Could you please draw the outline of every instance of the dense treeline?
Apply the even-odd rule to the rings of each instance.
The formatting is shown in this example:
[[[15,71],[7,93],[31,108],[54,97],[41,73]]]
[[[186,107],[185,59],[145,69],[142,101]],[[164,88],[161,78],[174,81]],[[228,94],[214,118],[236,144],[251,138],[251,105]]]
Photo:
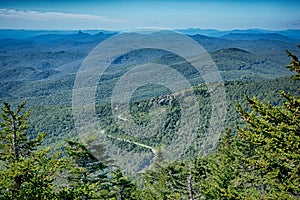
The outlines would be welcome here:
[[[145,175],[144,179],[146,187],[142,189],[143,198],[146,199],[300,199],[300,153],[299,149],[300,141],[300,97],[287,92],[280,92],[283,104],[275,106],[269,103],[264,103],[245,94],[245,98],[249,106],[248,110],[243,109],[239,103],[237,103],[237,109],[243,122],[241,125],[236,125],[235,129],[237,133],[228,130],[221,141],[218,150],[214,153],[203,158],[197,158],[190,162],[181,162],[173,163],[151,170]],[[293,59],[288,67],[297,73],[291,78],[299,82],[300,67],[298,58],[288,51],[288,55]]]
[[[28,128],[28,120],[29,112],[22,112],[26,102],[22,102],[15,111],[11,108],[10,104],[5,102],[3,107],[0,137],[0,157],[1,161],[0,184],[0,199],[83,199],[127,199],[131,195],[130,191],[134,189],[134,185],[124,176],[120,169],[114,169],[110,159],[107,156],[100,154],[105,152],[103,144],[94,144],[91,140],[85,144],[78,142],[70,141],[66,141],[65,151],[54,155],[49,155],[49,148],[45,149],[39,147],[46,134],[41,132],[34,138],[29,139]],[[92,153],[95,149],[97,152],[97,159]],[[62,153],[67,154],[62,157]]]
[[[172,94],[153,98],[152,100],[134,101],[129,104],[131,116],[121,113],[119,116],[123,121],[112,115],[111,103],[96,104],[96,109],[99,119],[101,127],[105,130],[105,133],[118,138],[126,139],[148,145],[157,149],[165,144],[172,143],[174,139],[174,134],[185,134],[178,130],[181,118],[180,105],[172,98]],[[293,93],[299,93],[297,82],[292,82],[289,77],[281,77],[281,78],[247,82],[235,81],[225,82],[226,96],[226,105],[227,109],[225,123],[225,127],[229,127],[235,131],[234,127],[235,123],[240,124],[242,122],[236,109],[236,101],[239,101],[243,108],[247,110],[247,104],[244,100],[244,91],[250,96],[255,96],[259,99],[274,105],[282,105],[283,100],[279,98],[279,91],[289,91]],[[190,146],[194,147],[180,157],[181,160],[189,160],[199,154],[199,150],[203,140],[203,136],[207,131],[210,125],[211,110],[213,106],[210,101],[210,94],[204,84],[200,84],[192,89],[196,96],[200,107],[198,120],[197,118],[189,119],[195,124],[200,121],[197,132],[194,132],[195,138]],[[166,110],[166,114],[165,118],[158,115],[156,116],[163,121],[163,125],[158,123],[150,129],[146,127],[150,119],[149,110],[153,103],[157,103]],[[119,148],[124,149],[131,149],[136,152],[144,152],[148,150],[137,146],[132,146],[132,144],[125,141],[121,142],[117,140],[112,139],[112,143]],[[139,161],[132,165],[133,167],[129,170],[125,164],[129,158],[124,157],[120,158],[115,158],[120,166],[125,170],[138,172],[140,170]],[[139,126],[133,134],[129,135],[125,125],[131,126],[123,119],[127,119],[128,117],[132,117]],[[183,149],[183,146],[178,145],[178,149]],[[114,146],[109,146],[110,149],[115,148]],[[151,111],[153,115],[157,114]],[[189,96],[183,94],[184,97]],[[152,116],[152,118],[157,119]]]
[[[29,136],[28,112],[24,111],[25,101],[14,109],[6,101],[2,110],[2,120],[0,124],[0,162],[1,166],[0,177],[0,199],[276,199],[295,199],[300,198],[300,150],[300,97],[287,91],[281,91],[281,101],[274,101],[270,103],[262,102],[246,93],[244,96],[249,107],[245,108],[239,101],[236,106],[241,120],[232,131],[228,130],[220,141],[217,151],[205,157],[197,157],[188,161],[179,161],[167,164],[162,151],[158,148],[151,168],[136,176],[135,181],[125,176],[122,172],[105,153],[105,147],[91,139],[81,142],[68,140],[61,152],[54,155],[49,153],[49,148],[41,148],[41,144],[46,136],[45,132]],[[292,59],[288,68],[296,72],[291,81],[299,81],[300,68],[299,59],[289,51],[288,54]],[[133,109],[139,109],[139,115],[135,115],[137,122],[140,117],[147,119],[147,111],[145,106],[137,107],[133,105]],[[170,106],[170,113],[176,113],[176,102]],[[198,92],[205,92],[202,87]],[[168,122],[172,125],[172,120]]]

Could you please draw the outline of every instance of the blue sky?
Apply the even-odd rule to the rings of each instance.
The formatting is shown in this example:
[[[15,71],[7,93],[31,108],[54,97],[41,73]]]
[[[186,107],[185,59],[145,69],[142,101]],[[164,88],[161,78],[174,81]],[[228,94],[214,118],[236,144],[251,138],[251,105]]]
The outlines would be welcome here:
[[[300,29],[300,1],[294,0],[270,1],[246,0],[242,1],[234,0],[223,1],[207,0],[200,1],[192,0],[167,0],[163,1],[153,0],[133,0],[129,1],[121,0],[110,0],[94,1],[84,0],[78,1],[64,0],[53,0],[49,1],[45,0],[25,0],[21,1],[7,0],[6,1],[0,0],[0,29],[36,29],[59,30],[72,30],[99,29],[120,30],[143,27],[180,28],[191,28],[214,29],[225,30],[238,29],[259,28],[272,30],[293,29]]]

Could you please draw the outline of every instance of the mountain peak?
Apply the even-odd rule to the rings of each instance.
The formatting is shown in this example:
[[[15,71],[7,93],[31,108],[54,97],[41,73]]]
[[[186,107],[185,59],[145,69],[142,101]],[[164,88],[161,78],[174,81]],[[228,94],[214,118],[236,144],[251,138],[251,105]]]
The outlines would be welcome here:
[[[221,38],[232,40],[271,40],[280,41],[289,42],[294,39],[292,39],[286,36],[282,35],[278,33],[238,33],[230,32],[230,33],[223,35]]]

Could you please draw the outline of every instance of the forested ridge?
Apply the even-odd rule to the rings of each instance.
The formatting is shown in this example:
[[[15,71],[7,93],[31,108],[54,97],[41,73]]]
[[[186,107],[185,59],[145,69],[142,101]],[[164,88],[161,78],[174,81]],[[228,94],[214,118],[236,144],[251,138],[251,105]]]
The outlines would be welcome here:
[[[229,98],[237,99],[232,95],[244,96],[244,101],[238,100],[235,105],[230,105],[229,109],[236,109],[240,120],[236,120],[237,116],[227,116],[227,121],[233,121],[237,123],[227,124],[229,128],[219,141],[217,150],[204,157],[194,155],[183,161],[168,162],[164,157],[164,153],[158,146],[150,167],[135,175],[126,175],[105,152],[105,144],[98,143],[91,139],[83,143],[71,137],[63,143],[61,147],[52,152],[42,144],[47,134],[43,133],[29,134],[41,127],[33,121],[29,123],[29,113],[25,108],[25,101],[16,107],[12,107],[9,103],[5,102],[3,107],[0,134],[0,158],[1,162],[0,183],[0,199],[7,199],[277,199],[296,199],[300,198],[300,111],[299,83],[300,67],[298,57],[287,50],[292,62],[286,67],[295,72],[291,79],[281,78],[274,80],[266,80],[265,85],[277,83],[285,87],[280,89],[280,100],[274,97],[278,91],[273,91],[267,95],[259,92],[265,86],[256,82],[242,83],[233,81],[226,83],[226,90],[230,94]],[[132,103],[132,111],[137,123],[147,123],[147,102],[138,101]],[[101,123],[106,126],[108,132],[114,130],[113,124],[107,117],[103,111],[109,112],[105,105],[99,108],[103,116]],[[203,98],[204,103],[207,89],[203,86],[199,85],[194,88]],[[176,113],[176,101],[170,104],[164,101],[169,107],[171,113]],[[63,107],[58,107],[59,112],[65,112],[65,117],[70,118],[70,111]],[[255,87],[251,90],[236,92],[237,85],[242,85],[245,89]],[[72,124],[64,124],[63,129],[69,128]],[[51,107],[49,112],[55,112],[56,108]],[[165,131],[173,131],[167,125]],[[97,157],[92,153],[97,151]],[[173,119],[169,119],[171,125]],[[167,97],[157,97],[161,99]]]
[[[244,109],[248,107],[244,100],[244,91],[250,96],[255,96],[260,100],[269,102],[273,105],[279,105],[283,102],[279,97],[279,91],[283,90],[287,92],[297,93],[299,87],[297,82],[290,81],[290,77],[282,77],[274,79],[244,82],[246,81],[231,81],[225,82],[226,95],[227,101],[227,109],[225,123],[225,127],[234,129],[234,123],[242,123],[235,105],[236,101],[240,102]],[[59,151],[64,144],[64,140],[76,138],[75,126],[72,116],[72,110],[70,106],[64,105],[34,105],[30,104],[30,109],[29,124],[30,134],[33,135],[38,131],[47,132],[48,134],[44,141],[43,146],[51,146],[51,152]],[[159,144],[168,142],[172,133],[177,132],[173,128],[179,117],[178,106],[173,101],[172,105],[166,104],[162,105],[169,113],[162,127],[161,131],[157,133],[157,137],[151,137],[147,139],[142,138],[147,134],[147,130],[143,129],[143,132],[137,133],[134,138],[127,135],[127,137],[113,120],[109,103],[97,104],[96,108],[99,118],[100,127],[105,130],[106,134],[116,137],[127,139],[157,148],[159,148]],[[205,85],[201,84],[193,88],[198,98],[201,110],[199,117],[201,121],[198,132],[199,138],[197,142],[201,143],[201,134],[207,130],[210,116],[211,107],[209,94]],[[136,152],[149,153],[148,161],[144,165],[140,165],[141,161],[137,160],[135,164],[130,164],[134,167],[130,170],[127,169],[126,163],[129,158],[124,157],[116,162],[125,164],[121,166],[123,170],[138,172],[144,167],[149,165],[154,156],[149,149],[143,148],[134,144],[119,140],[110,139],[120,148],[131,150]],[[143,128],[149,119],[148,110],[150,105],[147,99],[143,101],[136,101],[131,103],[131,113],[137,123]],[[196,153],[191,151],[188,156],[182,159],[188,160]],[[156,100],[168,99],[168,95],[157,97]],[[125,118],[127,116],[120,116]],[[154,135],[152,133],[147,135]]]

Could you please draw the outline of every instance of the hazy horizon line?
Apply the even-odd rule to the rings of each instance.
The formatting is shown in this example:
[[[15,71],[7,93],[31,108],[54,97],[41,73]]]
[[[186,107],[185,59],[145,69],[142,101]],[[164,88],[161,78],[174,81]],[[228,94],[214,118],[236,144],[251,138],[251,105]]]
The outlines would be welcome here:
[[[97,29],[99,28],[91,29],[46,29],[24,28],[0,28],[0,30],[15,30],[34,31],[110,31],[121,32],[130,30],[149,29],[159,29],[164,30],[162,29],[169,30],[187,30],[191,29],[198,30],[205,30],[224,31],[236,31],[234,30],[241,31],[248,30],[275,31],[297,30],[300,30],[300,29],[289,28],[283,29],[278,29],[258,28],[256,27],[242,28],[226,29],[210,28],[191,27],[187,28],[173,28],[155,27],[135,27],[137,28],[119,29]]]

